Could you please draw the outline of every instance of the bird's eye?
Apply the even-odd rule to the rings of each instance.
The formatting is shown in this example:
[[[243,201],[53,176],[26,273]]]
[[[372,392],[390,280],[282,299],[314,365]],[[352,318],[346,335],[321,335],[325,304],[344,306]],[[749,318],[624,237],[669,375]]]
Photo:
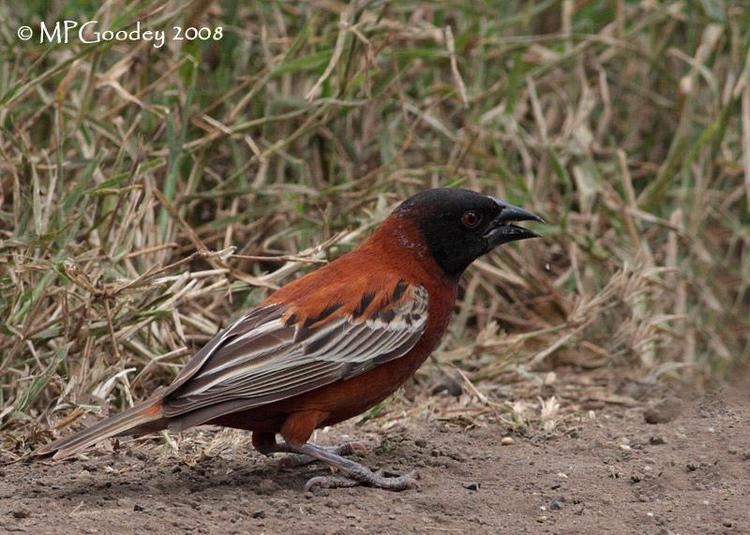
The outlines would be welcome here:
[[[482,215],[475,211],[471,210],[464,213],[461,220],[463,225],[467,228],[474,229],[480,224],[482,220]]]

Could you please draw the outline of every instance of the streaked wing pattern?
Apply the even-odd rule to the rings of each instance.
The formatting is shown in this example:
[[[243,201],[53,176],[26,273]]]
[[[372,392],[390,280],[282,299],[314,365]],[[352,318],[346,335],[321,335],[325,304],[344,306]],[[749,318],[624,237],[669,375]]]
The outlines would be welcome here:
[[[381,364],[405,355],[417,343],[426,326],[428,297],[426,290],[420,286],[407,286],[400,281],[399,293],[384,297],[370,295],[365,306],[348,314],[325,319],[342,306],[338,303],[329,305],[316,317],[301,321],[291,318],[283,319],[287,308],[279,304],[256,308],[218,336],[194,356],[165,394],[163,410],[165,416],[174,417],[211,406],[225,404],[227,412],[236,411],[239,403],[244,410],[288,398],[365,372]],[[226,413],[221,406],[210,412],[213,418]]]

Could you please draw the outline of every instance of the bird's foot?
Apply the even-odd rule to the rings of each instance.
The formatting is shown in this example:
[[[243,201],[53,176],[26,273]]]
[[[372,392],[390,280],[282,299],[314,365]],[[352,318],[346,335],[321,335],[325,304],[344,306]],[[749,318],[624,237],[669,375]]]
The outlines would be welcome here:
[[[300,453],[326,463],[338,469],[342,475],[332,476],[321,476],[312,478],[306,485],[306,491],[318,487],[328,488],[349,487],[359,485],[366,485],[382,489],[398,491],[416,487],[418,475],[414,472],[404,475],[390,474],[381,470],[374,472],[366,466],[346,458],[327,449],[310,443],[306,443],[300,446],[289,444],[289,447]]]
[[[361,485],[365,485],[386,490],[401,491],[418,487],[418,473],[413,471],[403,475],[399,475],[385,472],[381,470],[374,472],[363,466],[366,472],[353,474],[349,477],[345,476],[317,476],[310,479],[305,486],[305,491],[311,491],[317,488],[323,488],[327,489],[352,487]]]

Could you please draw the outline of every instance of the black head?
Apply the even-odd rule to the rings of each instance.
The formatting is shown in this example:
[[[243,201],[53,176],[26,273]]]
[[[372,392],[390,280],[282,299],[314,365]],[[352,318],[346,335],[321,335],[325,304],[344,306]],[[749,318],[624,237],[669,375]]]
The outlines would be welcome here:
[[[527,211],[499,199],[463,189],[436,188],[420,192],[406,200],[395,210],[394,215],[407,216],[416,221],[430,252],[448,276],[457,278],[476,259],[503,243],[537,237],[536,233],[511,223],[526,220],[544,222],[541,218]]]

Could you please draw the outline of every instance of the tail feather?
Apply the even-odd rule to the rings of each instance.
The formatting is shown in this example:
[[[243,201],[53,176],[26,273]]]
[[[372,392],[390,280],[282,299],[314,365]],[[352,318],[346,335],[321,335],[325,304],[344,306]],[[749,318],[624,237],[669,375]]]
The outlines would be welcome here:
[[[110,437],[145,433],[166,428],[167,419],[163,417],[161,409],[162,403],[161,399],[151,399],[136,405],[130,409],[99,422],[90,427],[70,436],[59,439],[41,448],[35,452],[35,456],[51,456],[55,460],[63,459],[77,454],[98,442]]]

